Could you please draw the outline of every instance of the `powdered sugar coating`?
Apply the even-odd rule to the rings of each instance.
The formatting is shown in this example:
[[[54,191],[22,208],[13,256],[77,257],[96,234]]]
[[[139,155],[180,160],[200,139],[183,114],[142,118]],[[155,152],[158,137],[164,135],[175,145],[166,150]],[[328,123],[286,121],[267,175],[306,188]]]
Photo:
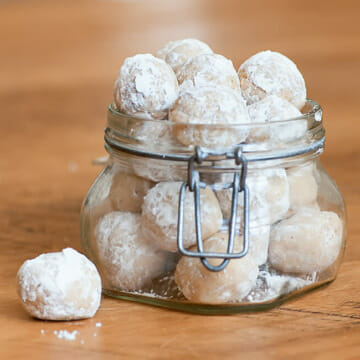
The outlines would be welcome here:
[[[231,260],[227,266],[222,271],[214,272],[206,269],[199,258],[185,257],[181,258],[176,268],[175,276],[175,280],[179,288],[188,300],[196,302],[212,304],[220,304],[243,299],[250,291],[255,284],[258,273],[258,266],[250,254],[240,259]],[[217,233],[204,242],[204,250],[211,252],[226,252],[228,237],[226,233]],[[207,259],[213,265],[218,265],[223,261],[220,259]],[[241,249],[240,242],[235,241],[234,251],[239,252]],[[195,245],[191,250],[192,251],[198,251]]]
[[[264,169],[258,170],[254,173],[248,173],[246,183],[249,189],[250,201],[250,211],[249,213],[251,226],[256,227],[260,225],[271,224],[283,218],[286,214],[289,208],[289,186],[286,171],[282,168],[275,168],[271,169]],[[230,217],[232,198],[232,189],[224,189],[216,192],[224,217],[229,219]],[[240,193],[238,200],[238,215],[242,220],[243,212],[243,197]]]
[[[160,121],[146,121],[131,129],[131,136],[145,143],[149,143],[151,145],[155,145],[166,149],[167,147],[176,146],[178,143],[173,135],[172,130],[172,124],[166,120]]]
[[[71,320],[89,318],[95,314],[100,305],[101,295],[101,280],[98,272],[93,263],[88,260],[85,256],[70,248],[66,248],[60,252],[50,253],[43,254],[31,260],[27,260],[20,268],[17,275],[17,289],[23,305],[30,315],[37,318],[47,320]]]
[[[302,113],[293,105],[287,101],[275,95],[270,95],[261,100],[248,106],[248,111],[251,121],[255,123],[269,123],[269,126],[264,126],[252,127],[248,138],[249,141],[266,141],[274,143],[285,142],[289,142],[303,137],[307,129],[307,122],[305,119],[283,122],[285,123],[270,124],[271,122],[285,120],[302,116]]]
[[[261,100],[268,95],[276,95],[290,102],[300,110],[304,105],[306,100],[306,90],[304,78],[294,63],[287,57],[277,52],[273,52],[268,50],[257,53],[248,59],[240,66],[239,71],[240,84],[242,93],[248,104],[251,104]]]
[[[135,174],[142,178],[150,180],[154,182],[175,181],[185,181],[187,178],[187,168],[183,166],[182,167],[176,162],[167,161],[155,159],[149,159],[133,158],[132,161],[132,166],[134,170]]]
[[[181,90],[183,90],[195,87],[210,86],[224,86],[236,90],[240,90],[240,82],[234,67],[232,61],[219,54],[203,54],[192,58],[185,62],[185,63],[176,73]]]
[[[342,224],[340,219],[337,214],[333,212],[321,211],[310,208],[306,208],[300,210],[290,218],[282,221],[275,225],[271,231],[269,251],[269,262],[275,269],[289,273],[306,273],[319,272],[324,270],[335,262],[340,252],[342,237]]]
[[[143,234],[153,243],[165,250],[173,252],[177,252],[178,205],[181,182],[163,182],[158,184],[150,190],[144,199],[141,223]],[[201,213],[202,237],[205,239],[218,231],[222,223],[222,216],[219,204],[213,192],[210,188],[200,190]],[[194,210],[194,195],[188,191],[185,196],[184,209],[184,227],[183,240],[185,248],[195,244],[196,240]]]
[[[169,42],[159,50],[156,54],[157,57],[162,59],[168,63],[176,73],[183,64],[188,60],[199,55],[204,54],[209,54],[213,53],[210,47],[205,43],[199,40],[190,38],[188,39],[183,39]]]
[[[115,82],[113,91],[115,104],[121,110],[127,114],[148,119],[162,119],[166,118],[168,111],[178,96],[178,85],[176,77],[171,67],[162,60],[155,57],[150,54],[139,54],[125,59],[121,68],[117,79]]]
[[[289,185],[290,207],[292,210],[296,210],[304,206],[307,206],[316,202],[318,191],[318,187],[314,172],[316,169],[313,162],[301,166],[297,166],[293,168],[287,169],[287,174]]]
[[[240,93],[236,91],[223,87],[217,87],[203,86],[205,87],[194,88],[182,91],[169,113],[169,120],[179,124],[173,127],[174,134],[179,141],[185,145],[198,145],[208,147],[219,147],[233,145],[241,142],[245,140],[248,134],[248,127],[229,127],[229,124],[240,125],[250,122],[246,105]]]
[[[140,212],[143,201],[143,198],[151,187],[155,184],[148,180],[144,179],[132,174],[125,171],[118,171],[113,177],[109,195],[112,205],[115,210],[133,212]]]
[[[250,225],[249,234],[249,251],[247,255],[251,256],[253,258],[257,265],[261,265],[267,262],[268,255],[268,251],[270,236],[270,225],[262,225],[264,226],[252,227]]]
[[[95,235],[97,240],[98,256],[100,260],[100,266],[104,279],[108,285],[113,288],[119,288],[123,290],[139,290],[153,279],[165,271],[168,258],[166,253],[146,241],[140,230],[140,214],[125,212],[113,212],[104,216],[99,222],[95,230]]]
[[[247,301],[252,302],[262,302],[272,300],[288,294],[292,292],[302,288],[310,285],[315,282],[315,277],[309,276],[305,278],[298,277],[286,275],[281,275],[264,270],[259,272],[259,275],[256,282],[256,285],[251,291],[246,298]]]

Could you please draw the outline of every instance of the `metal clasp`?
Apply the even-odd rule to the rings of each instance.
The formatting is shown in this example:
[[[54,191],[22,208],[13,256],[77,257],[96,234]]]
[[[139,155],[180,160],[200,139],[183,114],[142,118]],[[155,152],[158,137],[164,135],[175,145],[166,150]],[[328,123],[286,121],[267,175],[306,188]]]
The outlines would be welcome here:
[[[178,249],[182,255],[193,257],[199,257],[206,268],[215,272],[223,270],[227,265],[231,259],[238,259],[243,257],[248,253],[249,245],[249,190],[246,184],[247,166],[247,160],[242,151],[241,147],[237,147],[233,152],[224,152],[214,151],[197,146],[195,149],[195,154],[188,160],[188,180],[181,185],[179,197],[178,220],[177,239]],[[233,182],[228,187],[233,189],[232,195],[231,216],[229,226],[229,235],[227,249],[226,253],[209,252],[205,252],[203,248],[203,241],[201,231],[201,216],[200,189],[206,187],[205,183],[200,181],[200,176],[194,165],[196,162],[199,166],[205,160],[214,157],[220,159],[234,159],[237,166],[241,166],[240,170],[234,172]],[[187,189],[194,194],[195,226],[196,234],[197,252],[185,249],[183,243],[184,203]],[[243,194],[243,248],[241,252],[237,253],[233,253],[234,241],[236,230],[236,223],[239,193]],[[217,266],[213,266],[208,262],[207,258],[218,258],[223,259],[221,264]]]

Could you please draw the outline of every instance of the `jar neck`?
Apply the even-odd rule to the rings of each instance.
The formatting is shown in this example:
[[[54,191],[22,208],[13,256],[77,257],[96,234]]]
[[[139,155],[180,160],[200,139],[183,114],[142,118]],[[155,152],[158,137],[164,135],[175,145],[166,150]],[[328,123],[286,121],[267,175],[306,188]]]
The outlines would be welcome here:
[[[250,167],[267,167],[276,164],[291,163],[308,160],[319,156],[324,149],[325,135],[322,120],[322,110],[316,102],[308,100],[301,116],[297,118],[263,123],[253,123],[237,125],[218,125],[190,124],[198,131],[202,129],[219,131],[223,129],[227,131],[238,131],[239,128],[248,130],[249,134],[265,134],[265,140],[261,137],[256,137],[236,145],[212,149],[202,148],[210,154],[205,160],[220,164],[224,161],[229,160],[234,152],[239,151],[247,158]],[[111,103],[108,110],[108,125],[105,130],[105,147],[111,156],[117,158],[125,155],[167,161],[187,163],[195,153],[195,146],[185,146],[177,142],[172,134],[174,126],[178,125],[166,120],[148,120],[136,118],[119,112]],[[301,136],[293,136],[293,132],[301,127]]]

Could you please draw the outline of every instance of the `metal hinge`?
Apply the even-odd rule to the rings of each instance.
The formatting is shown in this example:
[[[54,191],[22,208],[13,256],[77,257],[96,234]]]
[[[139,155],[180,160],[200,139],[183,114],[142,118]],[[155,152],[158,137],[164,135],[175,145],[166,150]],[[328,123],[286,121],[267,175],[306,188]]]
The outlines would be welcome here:
[[[177,240],[178,248],[181,254],[187,256],[200,258],[204,266],[211,271],[220,271],[224,269],[231,259],[238,259],[243,257],[248,253],[249,245],[249,190],[246,184],[247,166],[247,160],[242,151],[241,146],[237,147],[234,151],[228,152],[215,151],[197,146],[194,154],[188,161],[188,180],[182,184],[180,191],[179,198]],[[211,159],[215,158],[234,159],[235,163],[237,167],[241,166],[238,171],[234,171],[233,181],[229,187],[233,189],[232,195],[231,214],[229,225],[229,235],[227,249],[226,253],[209,252],[205,252],[203,248],[203,241],[201,231],[201,216],[200,189],[206,188],[206,184],[200,181],[199,171],[194,166],[195,163],[199,165],[205,160]],[[183,242],[184,204],[185,196],[187,190],[194,193],[195,224],[197,251],[190,251],[184,248]],[[243,194],[243,247],[241,252],[237,253],[233,253],[235,235],[236,233],[238,201],[239,192]],[[222,263],[218,266],[214,266],[209,263],[208,258],[218,258],[223,259]]]

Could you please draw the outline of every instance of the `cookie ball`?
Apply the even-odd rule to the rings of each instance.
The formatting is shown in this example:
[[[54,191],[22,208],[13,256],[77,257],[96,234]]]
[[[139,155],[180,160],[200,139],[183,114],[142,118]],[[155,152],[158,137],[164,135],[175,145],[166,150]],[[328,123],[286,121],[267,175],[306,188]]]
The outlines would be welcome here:
[[[250,200],[249,198],[250,209],[249,216],[251,226],[255,227],[262,225],[271,224],[281,219],[286,215],[289,208],[289,185],[285,169],[278,168],[272,169],[258,169],[253,172],[248,173],[246,182],[249,189]],[[231,214],[232,194],[232,189],[225,189],[216,192],[224,218],[229,219]],[[238,199],[238,209],[237,215],[242,221],[243,213],[243,197],[241,192]],[[232,175],[227,179],[232,182]]]
[[[333,212],[319,211],[315,209],[308,208],[301,210],[290,218],[282,221],[275,225],[271,231],[270,237],[269,256],[269,262],[277,270],[288,273],[304,273],[320,272],[324,270],[335,262],[341,250],[342,238],[342,223],[338,215]]]
[[[104,280],[110,287],[125,290],[140,290],[154,279],[166,271],[168,257],[166,253],[146,241],[140,230],[140,214],[125,212],[113,212],[104,216],[99,222],[95,230],[95,234],[97,241],[99,264]]]
[[[270,225],[265,225],[261,226],[254,227],[250,226],[249,233],[249,250],[248,255],[254,259],[255,263],[259,266],[266,263],[268,256],[268,252],[270,236]]]
[[[230,260],[229,264],[222,270],[218,272],[214,272],[209,270],[204,266],[199,258],[195,258],[183,256],[180,260],[176,268],[175,275],[175,280],[179,288],[188,300],[201,303],[214,304],[218,304],[239,301],[247,295],[256,283],[256,279],[258,275],[258,266],[252,257],[249,254],[240,259]],[[228,238],[226,233],[217,233],[204,242],[204,250],[210,252],[226,252]],[[223,261],[220,259],[207,259],[214,266],[218,265]],[[233,251],[239,252],[240,247],[237,241]],[[197,251],[196,245],[189,250]]]
[[[169,42],[156,53],[157,57],[162,59],[171,66],[175,73],[176,73],[183,64],[188,60],[199,55],[204,54],[209,54],[213,53],[210,47],[205,43],[199,40],[189,38],[191,39],[185,39],[173,41]]]
[[[178,212],[179,196],[181,182],[161,182],[151,189],[145,197],[142,209],[142,217],[141,222],[143,234],[153,243],[165,250],[173,252],[178,251],[177,244]],[[211,189],[207,187],[206,189],[201,189],[200,193],[201,211],[202,237],[205,239],[217,232],[222,224],[222,215],[220,207],[215,195]],[[184,212],[183,239],[184,247],[187,248],[196,243],[195,217],[194,214],[194,194],[187,190],[184,203]]]
[[[125,171],[125,170],[116,172],[112,179],[112,183],[109,194],[109,197],[112,203],[113,208],[119,211],[136,212],[140,212],[144,197],[148,191],[154,184],[152,181],[147,180]]]
[[[162,119],[166,118],[168,111],[178,96],[178,85],[176,77],[171,67],[162,60],[155,57],[150,54],[138,54],[125,60],[121,68],[113,89],[114,100],[117,107],[119,109],[127,114],[147,119]]]
[[[194,87],[211,86],[224,86],[236,90],[240,90],[240,82],[232,62],[223,56],[218,54],[203,54],[190,59],[178,70],[176,74],[182,91]]]
[[[178,162],[153,159],[146,159],[146,160],[139,158],[133,158],[132,161],[132,166],[136,175],[145,179],[147,179],[153,182],[180,181],[186,181],[187,177],[187,167],[179,164]]]
[[[302,113],[293,105],[287,101],[275,95],[269,95],[258,102],[251,104],[248,108],[249,117],[253,123],[265,123],[269,126],[261,125],[257,126],[255,125],[251,128],[248,140],[257,142],[264,141],[273,143],[288,142],[293,141],[302,137],[305,135],[307,128],[307,121],[302,119],[280,123],[278,121],[301,117]],[[278,123],[275,124],[270,124],[275,121]]]
[[[174,134],[178,141],[185,145],[198,145],[206,147],[218,147],[234,145],[239,143],[245,140],[249,131],[247,126],[241,126],[250,122],[246,105],[240,93],[224,87],[214,87],[206,86],[182,91],[169,113],[169,120],[177,124],[173,128]],[[240,125],[230,127],[229,124]]]
[[[288,101],[300,110],[306,102],[306,90],[304,78],[294,63],[287,57],[277,52],[273,52],[268,50],[268,51],[259,52],[248,59],[240,66],[238,73],[240,81],[241,90],[244,97],[248,104],[256,103],[269,95],[276,95]]]
[[[85,256],[70,248],[66,248],[60,252],[50,253],[43,254],[33,259],[25,261],[17,273],[17,291],[21,299],[23,306],[30,315],[37,318],[47,320],[72,320],[88,318],[94,316],[100,305],[101,297],[101,280],[98,272],[94,264],[88,260]]]
[[[130,132],[130,135],[140,142],[146,143],[146,146],[152,149],[159,151],[159,149],[168,150],[173,147],[180,146],[173,134],[172,129],[172,125],[169,121],[165,120],[160,121],[144,121],[143,123],[133,127]]]
[[[307,206],[316,202],[318,191],[318,187],[316,179],[314,175],[315,168],[314,163],[309,163],[303,165],[305,166],[296,166],[296,167],[287,169],[287,174],[289,185],[290,207],[291,209],[295,210],[305,206]]]

